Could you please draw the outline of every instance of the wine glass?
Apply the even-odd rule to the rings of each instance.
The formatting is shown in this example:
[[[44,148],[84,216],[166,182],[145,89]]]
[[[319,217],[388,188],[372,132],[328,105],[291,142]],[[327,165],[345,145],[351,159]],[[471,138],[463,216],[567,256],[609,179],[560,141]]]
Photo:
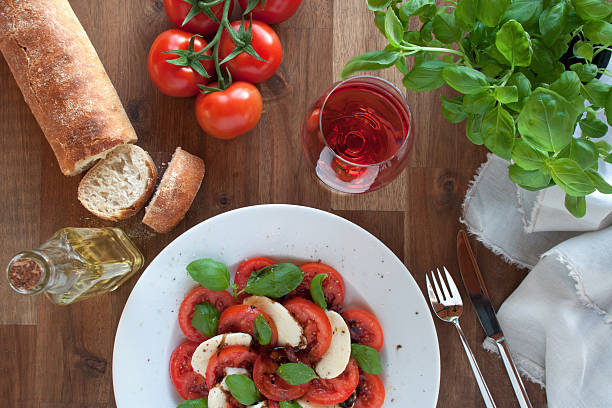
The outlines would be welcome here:
[[[319,180],[328,187],[344,193],[362,193],[376,190],[390,183],[406,166],[409,152],[413,143],[410,109],[404,96],[393,84],[381,78],[367,75],[358,75],[335,84],[319,98],[309,109],[304,118],[301,129],[301,140],[304,153]]]

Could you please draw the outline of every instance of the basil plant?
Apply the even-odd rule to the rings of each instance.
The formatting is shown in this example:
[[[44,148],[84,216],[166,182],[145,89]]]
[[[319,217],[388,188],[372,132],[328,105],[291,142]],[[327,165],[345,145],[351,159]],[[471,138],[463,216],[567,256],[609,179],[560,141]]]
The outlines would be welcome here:
[[[612,87],[596,78],[612,73],[594,64],[612,44],[612,4],[606,0],[449,0],[438,6],[434,0],[367,0],[367,5],[374,13],[374,22],[390,43],[383,50],[368,52],[349,60],[342,72],[342,78],[361,71],[372,71],[394,66],[404,75],[403,84],[411,91],[429,91],[447,84],[462,95],[451,98],[442,97],[442,111],[448,121],[456,123],[466,120],[466,136],[475,144],[484,145],[496,155],[512,162],[508,168],[510,179],[524,189],[539,190],[556,184],[566,192],[565,206],[577,218],[586,214],[585,196],[597,190],[606,194],[612,193],[612,187],[598,173],[598,159],[612,163],[612,146],[600,139],[605,136],[612,121]],[[604,110],[608,125],[595,115]],[[569,54],[569,62],[560,62]],[[407,61],[408,57],[412,58],[411,69]],[[418,18],[421,24],[410,24]]]

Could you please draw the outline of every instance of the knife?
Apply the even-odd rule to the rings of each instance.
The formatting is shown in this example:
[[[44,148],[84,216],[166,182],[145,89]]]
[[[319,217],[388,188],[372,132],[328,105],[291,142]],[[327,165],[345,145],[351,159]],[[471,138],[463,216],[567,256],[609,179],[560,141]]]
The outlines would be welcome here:
[[[471,248],[467,235],[463,230],[460,230],[457,237],[457,252],[460,270],[465,287],[482,326],[487,336],[494,340],[496,344],[518,401],[521,408],[532,408],[530,401],[519,374],[508,350],[503,333],[501,329],[491,302],[476,260]]]

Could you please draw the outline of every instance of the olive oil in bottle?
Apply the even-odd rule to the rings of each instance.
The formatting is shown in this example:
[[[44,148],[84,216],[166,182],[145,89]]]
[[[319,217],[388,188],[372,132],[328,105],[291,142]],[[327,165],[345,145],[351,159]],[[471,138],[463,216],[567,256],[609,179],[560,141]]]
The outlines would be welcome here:
[[[50,300],[59,305],[66,305],[115,290],[135,273],[143,267],[144,257],[120,228],[65,228],[58,231],[38,249],[22,252],[13,257],[7,268],[7,278],[12,288],[19,293],[30,295],[45,293]]]

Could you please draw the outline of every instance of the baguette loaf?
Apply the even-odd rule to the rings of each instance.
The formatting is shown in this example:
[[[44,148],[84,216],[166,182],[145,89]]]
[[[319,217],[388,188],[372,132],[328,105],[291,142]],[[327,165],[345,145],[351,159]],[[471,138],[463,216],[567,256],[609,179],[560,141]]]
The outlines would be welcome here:
[[[172,230],[183,218],[190,207],[201,185],[205,171],[204,162],[198,157],[186,152],[178,147],[173,155],[168,167],[163,176],[159,186],[145,212],[143,223],[159,233],[166,233]]]
[[[55,154],[62,172],[66,175],[74,175],[83,171],[118,145],[137,141],[137,137],[114,88],[93,46],[67,0],[0,0],[0,48],[26,101],[43,131]]]

